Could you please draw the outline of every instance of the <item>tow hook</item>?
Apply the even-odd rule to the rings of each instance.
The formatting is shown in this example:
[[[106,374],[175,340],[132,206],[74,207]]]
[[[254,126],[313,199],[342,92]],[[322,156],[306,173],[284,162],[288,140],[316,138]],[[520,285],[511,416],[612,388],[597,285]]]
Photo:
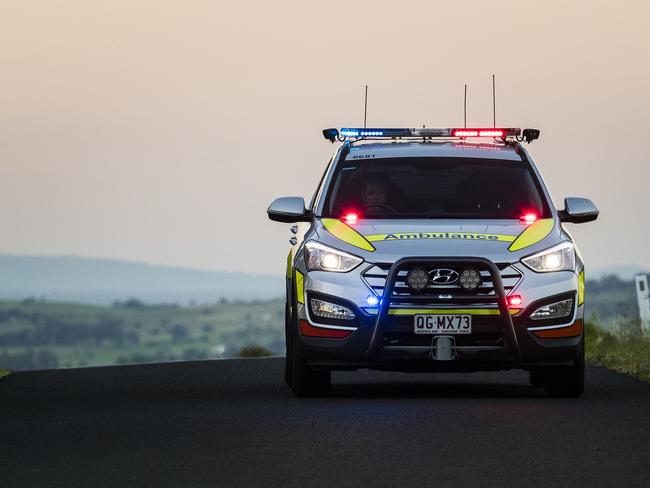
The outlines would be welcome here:
[[[448,361],[456,358],[456,351],[455,340],[453,336],[439,336],[433,338],[431,348],[431,359],[439,361]]]

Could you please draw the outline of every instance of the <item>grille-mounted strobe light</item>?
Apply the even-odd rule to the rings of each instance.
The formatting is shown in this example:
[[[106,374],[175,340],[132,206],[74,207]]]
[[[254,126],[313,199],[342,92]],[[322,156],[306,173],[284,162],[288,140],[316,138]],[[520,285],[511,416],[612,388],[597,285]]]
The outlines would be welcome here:
[[[378,297],[373,295],[371,295],[366,298],[366,302],[368,306],[373,307],[379,305],[380,301]]]

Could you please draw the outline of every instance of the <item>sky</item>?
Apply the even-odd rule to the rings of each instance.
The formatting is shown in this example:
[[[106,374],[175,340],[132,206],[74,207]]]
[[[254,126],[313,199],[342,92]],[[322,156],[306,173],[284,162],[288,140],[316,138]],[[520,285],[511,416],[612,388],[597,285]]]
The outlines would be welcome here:
[[[273,197],[291,195],[310,197],[335,147],[322,138],[321,129],[362,124],[364,85],[369,85],[369,126],[461,126],[464,83],[468,85],[468,125],[491,125],[491,74],[497,75],[497,125],[541,128],[541,139],[527,147],[540,168],[559,209],[565,196],[590,196],[602,212],[597,222],[569,227],[590,268],[632,263],[650,268],[649,231],[650,133],[650,2],[638,1],[487,2],[383,1],[314,2],[277,0],[273,2],[177,1],[2,0],[0,10],[0,253],[107,257],[214,270],[283,274],[290,226],[267,221],[266,209]]]

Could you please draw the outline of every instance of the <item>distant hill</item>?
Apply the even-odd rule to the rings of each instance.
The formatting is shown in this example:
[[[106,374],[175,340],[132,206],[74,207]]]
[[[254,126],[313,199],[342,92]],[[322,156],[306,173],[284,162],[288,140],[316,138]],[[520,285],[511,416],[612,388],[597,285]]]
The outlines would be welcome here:
[[[601,268],[592,269],[587,262],[587,275],[588,279],[601,279],[612,275],[624,280],[631,280],[635,275],[650,272],[650,268],[634,264],[613,265]]]
[[[174,303],[183,305],[191,302],[212,303],[223,298],[231,300],[272,299],[284,296],[284,279],[280,276],[227,272],[206,271],[155,265],[110,259],[96,259],[92,258],[0,255],[0,300],[21,300],[27,298],[44,298],[49,301],[82,303],[98,305],[109,305],[116,301],[123,301],[133,298],[149,303]],[[588,313],[595,312],[601,318],[628,314],[636,317],[637,312],[635,292],[632,277],[640,267],[630,265],[597,270],[588,269]]]
[[[639,315],[635,285],[633,280],[623,280],[615,275],[602,276],[599,280],[587,280],[586,287],[586,317],[590,320],[593,316],[604,326],[610,326],[616,324],[625,324],[637,320]]]
[[[281,276],[263,275],[241,273],[204,271],[108,259],[97,259],[74,257],[55,257],[0,255],[0,299],[19,300],[29,297],[44,298],[49,301],[70,302],[104,305],[133,298],[149,303],[169,303],[186,304],[191,302],[208,303],[223,299],[267,299],[281,297],[284,293],[284,281]]]

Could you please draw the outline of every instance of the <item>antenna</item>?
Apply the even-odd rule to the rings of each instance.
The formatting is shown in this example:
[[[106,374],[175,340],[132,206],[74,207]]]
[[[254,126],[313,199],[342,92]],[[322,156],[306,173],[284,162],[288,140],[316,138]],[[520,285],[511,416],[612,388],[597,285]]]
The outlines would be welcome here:
[[[467,126],[467,90],[468,86],[466,83],[464,86],[464,128],[468,127]]]
[[[368,85],[365,85],[365,93],[364,112],[364,126],[363,124],[364,129],[367,128],[367,123],[366,125],[367,119],[367,111],[368,91]]]
[[[497,128],[496,127],[496,108],[495,87],[495,76],[493,73],[492,78],[492,88],[493,108],[493,127]]]

